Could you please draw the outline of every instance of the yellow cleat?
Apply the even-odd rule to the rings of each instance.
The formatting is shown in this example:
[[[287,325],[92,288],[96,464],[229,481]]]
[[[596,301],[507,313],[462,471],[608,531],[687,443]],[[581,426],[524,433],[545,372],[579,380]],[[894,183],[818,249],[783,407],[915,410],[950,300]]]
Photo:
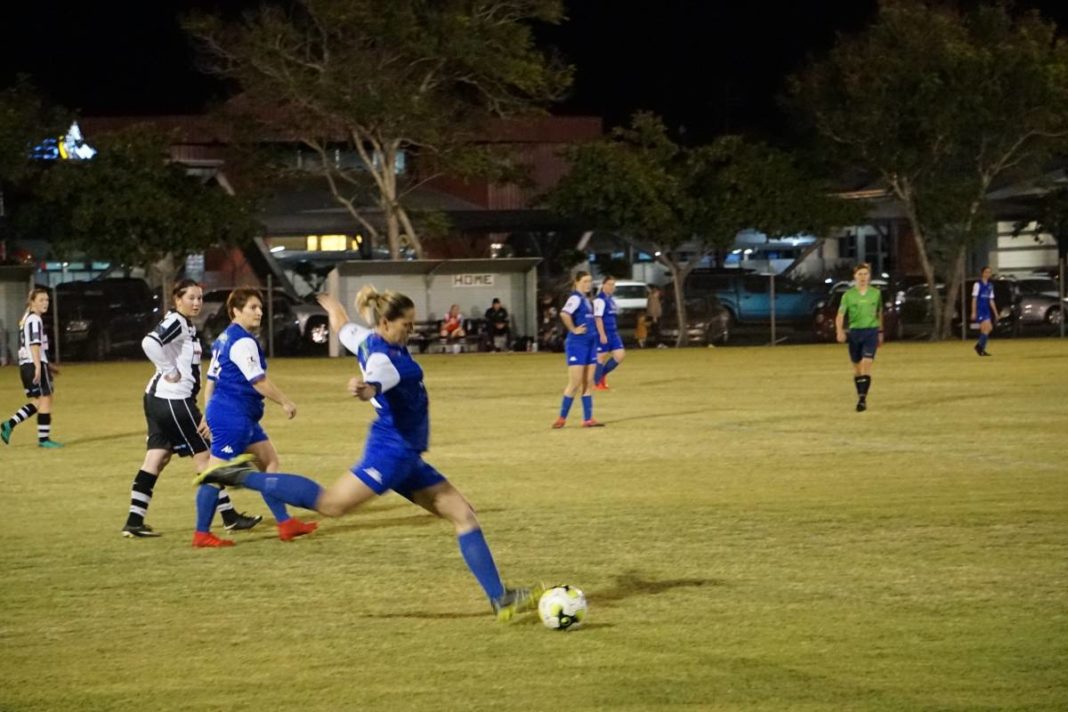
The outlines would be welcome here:
[[[545,590],[544,585],[537,585],[530,588],[505,589],[505,593],[497,599],[490,602],[498,622],[509,622],[517,615],[537,608],[538,603]]]
[[[196,476],[193,481],[194,486],[205,484],[215,484],[232,487],[241,487],[246,475],[258,471],[251,463],[253,455],[246,453],[208,468]]]

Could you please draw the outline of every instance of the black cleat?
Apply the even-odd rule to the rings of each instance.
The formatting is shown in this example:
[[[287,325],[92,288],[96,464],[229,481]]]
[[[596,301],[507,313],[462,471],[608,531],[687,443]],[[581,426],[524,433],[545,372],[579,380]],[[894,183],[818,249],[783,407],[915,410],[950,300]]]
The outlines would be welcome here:
[[[194,486],[205,484],[215,484],[230,487],[241,487],[247,475],[257,471],[252,462],[253,456],[246,453],[208,469],[196,476],[193,481]]]
[[[121,531],[123,537],[128,538],[150,538],[159,537],[162,535],[155,532],[148,524],[134,525],[126,524]]]
[[[866,401],[862,399],[857,401],[856,408],[856,412],[862,412],[866,411]]]
[[[259,515],[248,515],[244,513],[236,512],[233,521],[225,523],[224,528],[228,531],[237,531],[250,530],[262,521],[263,517]]]

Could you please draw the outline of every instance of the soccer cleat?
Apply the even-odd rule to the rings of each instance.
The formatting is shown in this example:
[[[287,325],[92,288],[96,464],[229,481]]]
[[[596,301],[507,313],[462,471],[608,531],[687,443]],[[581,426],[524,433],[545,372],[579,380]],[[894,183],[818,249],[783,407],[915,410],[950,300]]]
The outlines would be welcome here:
[[[56,449],[64,447],[63,444],[50,439],[46,439],[38,442],[38,447],[41,448],[52,449]]]
[[[984,352],[983,350],[978,343],[973,347],[978,356],[983,356]]]
[[[5,444],[9,444],[13,428],[10,421],[6,421],[2,424],[0,424],[0,439],[2,439]]]
[[[250,454],[246,453],[205,470],[196,476],[193,481],[194,486],[205,484],[217,484],[232,487],[241,487],[246,476],[251,473],[258,471],[251,463],[254,457]]]
[[[121,531],[123,537],[128,538],[150,538],[159,537],[162,535],[155,532],[151,527],[146,524],[136,525],[126,524]]]
[[[589,419],[582,422],[582,427],[587,428],[604,427],[604,424],[592,418]]]
[[[232,522],[224,523],[224,528],[228,531],[238,531],[249,530],[256,526],[261,521],[263,517],[259,515],[248,515],[244,513],[236,512]]]
[[[221,539],[209,532],[202,532],[196,531],[192,543],[193,548],[222,548],[234,546],[234,542],[230,540]]]
[[[993,355],[991,354],[985,350],[983,350],[978,354],[982,357],[988,357]]]
[[[595,384],[594,389],[600,391],[605,391],[610,390],[605,381],[601,380]]]
[[[857,401],[856,408],[856,412],[864,412],[866,409],[866,401],[862,399]]]
[[[504,594],[497,598],[491,600],[491,607],[496,617],[499,622],[507,622],[513,619],[516,615],[536,608],[541,596],[546,589],[541,585],[530,588],[505,589]]]
[[[304,522],[294,517],[292,517],[278,524],[278,531],[280,540],[285,541],[290,541],[296,538],[310,533],[316,530],[318,526],[318,522]]]
[[[562,417],[558,417],[552,425],[552,429],[559,429],[564,427],[566,423],[566,418]]]

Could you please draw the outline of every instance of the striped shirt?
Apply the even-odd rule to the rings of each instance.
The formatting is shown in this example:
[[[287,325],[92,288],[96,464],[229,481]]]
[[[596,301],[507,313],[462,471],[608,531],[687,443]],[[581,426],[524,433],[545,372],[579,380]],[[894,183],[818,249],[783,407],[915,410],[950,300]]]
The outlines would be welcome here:
[[[47,353],[49,346],[48,337],[44,329],[43,321],[40,315],[32,312],[27,312],[22,321],[19,336],[18,361],[19,365],[34,363],[30,347],[34,345],[40,346],[40,362],[48,363]]]
[[[146,335],[142,341],[142,349],[156,367],[156,372],[150,380],[145,391],[149,395],[170,400],[181,400],[197,397],[201,383],[201,359],[202,347],[195,328],[186,317],[176,311],[169,311],[153,331]],[[167,382],[165,375],[178,373],[181,378],[177,383]]]

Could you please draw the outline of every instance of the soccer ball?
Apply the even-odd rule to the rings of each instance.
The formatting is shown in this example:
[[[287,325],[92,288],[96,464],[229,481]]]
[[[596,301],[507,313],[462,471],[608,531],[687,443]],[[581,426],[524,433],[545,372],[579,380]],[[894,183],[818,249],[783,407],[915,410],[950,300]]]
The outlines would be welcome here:
[[[587,616],[588,606],[583,592],[574,586],[560,585],[546,591],[540,599],[538,607],[540,618],[546,627],[556,630],[566,630],[579,628]]]

